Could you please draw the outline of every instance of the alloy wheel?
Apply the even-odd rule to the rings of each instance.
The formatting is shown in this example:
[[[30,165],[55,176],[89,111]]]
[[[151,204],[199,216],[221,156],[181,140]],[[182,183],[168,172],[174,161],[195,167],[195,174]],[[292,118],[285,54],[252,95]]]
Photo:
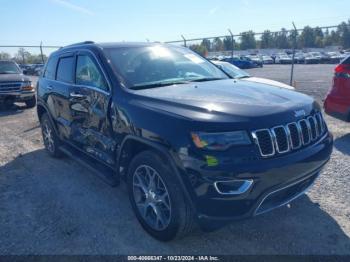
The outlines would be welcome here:
[[[54,145],[53,132],[51,128],[48,124],[49,123],[44,123],[43,128],[43,135],[44,143],[49,152],[54,152]]]
[[[171,217],[171,204],[169,195],[168,191],[164,182],[156,170],[149,166],[145,165],[140,165],[135,171],[133,175],[133,194],[136,206],[139,212],[143,219],[151,228],[155,230],[160,231],[164,229],[169,225]]]

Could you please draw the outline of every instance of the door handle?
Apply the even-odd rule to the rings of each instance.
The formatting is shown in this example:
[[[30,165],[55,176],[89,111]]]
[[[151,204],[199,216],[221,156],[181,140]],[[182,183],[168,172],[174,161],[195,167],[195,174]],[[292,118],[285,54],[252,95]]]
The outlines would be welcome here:
[[[73,98],[83,99],[87,97],[86,96],[82,94],[73,92],[71,94],[70,92],[70,97]]]
[[[52,90],[54,88],[50,85],[49,85],[46,87],[48,90]]]

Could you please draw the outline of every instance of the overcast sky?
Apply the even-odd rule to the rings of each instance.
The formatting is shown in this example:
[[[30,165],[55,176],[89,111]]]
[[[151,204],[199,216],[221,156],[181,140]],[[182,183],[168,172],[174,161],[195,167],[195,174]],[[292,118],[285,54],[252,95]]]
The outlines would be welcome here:
[[[239,33],[250,29],[259,32],[265,29],[278,30],[282,27],[291,28],[291,21],[295,22],[298,28],[308,25],[315,26],[335,25],[350,18],[349,7],[349,0],[303,0],[291,0],[287,1],[279,0],[207,0],[126,0],[122,1],[92,0],[0,0],[0,45],[13,44],[37,44],[41,41],[47,45],[63,45],[86,40],[93,40],[98,42],[117,41],[165,41],[181,39],[181,33],[187,38],[192,38],[227,34],[227,28],[231,29],[233,33]]]

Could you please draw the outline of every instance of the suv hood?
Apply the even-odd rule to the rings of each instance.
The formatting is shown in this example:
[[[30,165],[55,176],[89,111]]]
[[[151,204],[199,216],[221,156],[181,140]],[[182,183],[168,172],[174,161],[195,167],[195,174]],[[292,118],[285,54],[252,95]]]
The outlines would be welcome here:
[[[0,82],[18,82],[31,81],[29,77],[25,76],[22,74],[0,74]]]
[[[279,114],[284,114],[289,118],[294,118],[294,110],[304,110],[305,114],[309,114],[314,105],[314,100],[309,96],[287,89],[260,83],[238,80],[229,79],[225,80],[212,81],[177,85],[142,90],[132,91],[133,93],[149,99],[142,99],[138,101],[145,106],[168,112],[172,114],[180,115],[186,118],[215,121],[235,121],[231,118],[242,119],[264,117],[266,121],[270,121],[266,117]]]

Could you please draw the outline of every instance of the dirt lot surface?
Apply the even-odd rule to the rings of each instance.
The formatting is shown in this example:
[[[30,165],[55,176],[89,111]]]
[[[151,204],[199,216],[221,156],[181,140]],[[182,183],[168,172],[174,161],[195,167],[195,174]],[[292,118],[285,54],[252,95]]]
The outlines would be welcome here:
[[[124,186],[112,188],[71,159],[65,158],[58,160],[49,157],[43,149],[38,121],[34,109],[27,110],[19,105],[10,110],[0,112],[0,254],[350,254],[350,125],[326,116],[329,127],[335,137],[335,145],[332,158],[310,191],[304,196],[291,203],[291,208],[283,207],[266,214],[243,221],[236,221],[216,232],[204,233],[198,230],[184,239],[168,243],[158,242],[145,233],[132,213]],[[313,96],[319,101],[324,97],[331,84],[334,65],[296,65],[295,76],[298,90]],[[249,71],[252,75],[270,78],[288,83],[290,66],[271,65]]]

